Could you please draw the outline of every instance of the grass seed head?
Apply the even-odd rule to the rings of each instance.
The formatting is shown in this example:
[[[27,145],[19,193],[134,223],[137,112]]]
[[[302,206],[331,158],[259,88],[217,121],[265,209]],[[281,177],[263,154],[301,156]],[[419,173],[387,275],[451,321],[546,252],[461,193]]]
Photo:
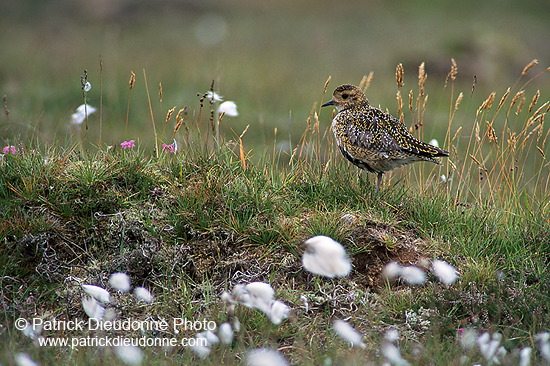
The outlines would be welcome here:
[[[534,59],[528,63],[524,68],[521,73],[521,76],[523,76],[533,67],[538,64],[538,60],[536,59]]]
[[[133,89],[135,82],[135,78],[136,76],[134,72],[132,71],[131,70],[131,75],[129,81],[129,88],[130,90]]]
[[[402,63],[399,63],[396,68],[396,78],[397,86],[400,88],[404,86],[404,71]]]

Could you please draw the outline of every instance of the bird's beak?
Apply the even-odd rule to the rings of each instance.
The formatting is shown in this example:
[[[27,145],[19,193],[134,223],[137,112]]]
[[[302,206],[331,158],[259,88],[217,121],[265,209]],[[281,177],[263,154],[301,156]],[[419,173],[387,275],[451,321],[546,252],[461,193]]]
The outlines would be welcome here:
[[[322,105],[321,107],[331,106],[335,104],[334,100],[331,100],[327,102]]]

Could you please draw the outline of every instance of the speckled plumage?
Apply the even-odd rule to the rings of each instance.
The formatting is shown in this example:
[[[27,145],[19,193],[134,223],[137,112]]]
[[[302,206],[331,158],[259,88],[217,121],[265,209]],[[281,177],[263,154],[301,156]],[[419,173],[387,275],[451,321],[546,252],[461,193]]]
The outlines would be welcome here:
[[[332,100],[322,105],[324,106],[333,105],[339,110],[332,122],[332,129],[337,143],[343,155],[356,166],[367,171],[378,173],[377,192],[380,185],[383,173],[404,165],[419,161],[427,161],[440,164],[436,157],[448,156],[448,152],[439,148],[423,142],[417,139],[409,133],[406,126],[399,120],[377,108],[371,107],[362,90],[354,85],[345,84],[335,89]]]

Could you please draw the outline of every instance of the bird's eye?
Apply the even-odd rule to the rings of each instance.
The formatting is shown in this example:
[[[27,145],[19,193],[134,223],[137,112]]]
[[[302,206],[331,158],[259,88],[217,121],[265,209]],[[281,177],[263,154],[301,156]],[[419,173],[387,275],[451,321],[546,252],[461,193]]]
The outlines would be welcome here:
[[[343,94],[342,95],[342,99],[346,99],[350,96],[349,95],[345,93]]]

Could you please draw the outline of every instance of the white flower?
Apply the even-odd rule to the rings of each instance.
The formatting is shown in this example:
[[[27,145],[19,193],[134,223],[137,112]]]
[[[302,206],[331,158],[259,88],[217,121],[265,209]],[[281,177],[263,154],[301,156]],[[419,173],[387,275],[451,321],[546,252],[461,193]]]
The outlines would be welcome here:
[[[337,319],[333,323],[333,328],[336,333],[343,339],[347,341],[354,347],[359,347],[364,348],[366,347],[362,340],[362,335],[355,330],[350,324],[345,321]]]
[[[221,102],[223,101],[223,97],[216,93],[211,91],[207,91],[206,96],[206,98],[214,102]]]
[[[392,365],[398,366],[402,366],[411,365],[408,361],[402,358],[399,348],[393,344],[389,342],[384,342],[381,346],[381,352],[384,356]]]
[[[436,139],[432,139],[429,143],[431,145],[437,147],[439,147],[439,144],[437,140]]]
[[[222,103],[221,103],[218,109],[218,113],[223,113],[228,116],[235,117],[239,115],[238,111],[237,110],[237,106],[235,102],[231,101],[227,101]]]
[[[143,351],[139,347],[131,345],[121,345],[113,348],[118,357],[122,361],[128,365],[139,365],[143,362],[144,356]]]
[[[351,263],[346,253],[344,248],[341,244],[326,236],[315,236],[305,241],[306,250],[303,255],[302,260],[303,267],[308,271],[313,273],[331,278],[336,277],[343,277],[348,275],[351,270]]]
[[[276,350],[264,348],[259,348],[257,349],[249,350],[246,354],[245,358],[247,366],[287,366],[288,364],[284,357],[278,352]]]
[[[220,325],[218,331],[218,335],[220,340],[222,344],[228,345],[232,343],[234,336],[233,330],[230,324],[226,322]]]
[[[99,321],[103,318],[105,311],[105,310],[99,303],[95,298],[88,296],[82,298],[82,305],[85,312],[89,317],[91,319],[95,319],[93,320]]]
[[[71,115],[71,123],[75,125],[79,125],[83,123],[87,116],[91,115],[92,113],[96,112],[96,108],[86,104],[81,104],[77,109],[75,113]]]
[[[426,276],[425,272],[421,269],[417,267],[413,266],[404,266],[401,270],[400,276],[405,282],[410,285],[419,285],[425,282]]]
[[[458,277],[456,269],[451,265],[441,260],[433,260],[432,267],[433,271],[436,276],[443,284],[447,285],[451,285],[456,281]]]
[[[396,262],[394,261],[390,261],[384,268],[382,272],[382,277],[390,281],[396,279],[400,275],[402,268],[402,266]]]
[[[289,313],[290,309],[287,305],[282,302],[277,300],[272,303],[271,306],[270,310],[267,314],[269,318],[273,324],[278,325],[285,319],[288,318]]]
[[[101,287],[92,285],[82,285],[83,290],[89,295],[93,297],[97,300],[103,303],[109,303],[110,301],[110,296],[109,292]]]
[[[17,366],[38,366],[38,362],[37,364],[30,356],[25,353],[19,352],[21,353],[18,353],[14,356],[15,362]]]
[[[525,347],[521,349],[519,354],[520,356],[519,366],[530,366],[531,364],[531,358],[532,348],[530,347]]]
[[[114,288],[120,291],[124,292],[128,292],[130,289],[130,279],[128,275],[122,272],[118,272],[112,274],[109,279],[109,284]]]
[[[153,296],[150,292],[150,291],[143,287],[136,287],[134,290],[134,295],[139,299],[147,303],[152,303],[153,301]]]

